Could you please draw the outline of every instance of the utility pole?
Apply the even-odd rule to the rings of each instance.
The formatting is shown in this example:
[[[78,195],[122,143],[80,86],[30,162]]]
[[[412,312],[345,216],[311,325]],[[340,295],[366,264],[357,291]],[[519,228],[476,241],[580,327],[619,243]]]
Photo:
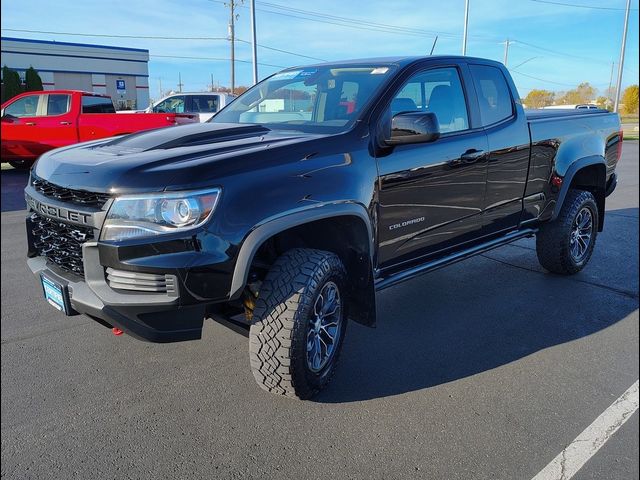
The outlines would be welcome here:
[[[162,98],[163,96],[162,81],[162,77],[160,77],[158,78],[159,86],[159,98]]]
[[[465,0],[464,24],[463,32],[462,55],[464,56],[466,55],[467,45],[468,23],[469,9],[469,1],[471,0]]]
[[[212,72],[210,75],[211,75],[210,92],[213,92],[214,90],[214,80]]]
[[[509,47],[511,43],[515,43],[512,41],[511,41],[507,38],[505,42],[503,43],[505,44],[504,59],[503,64],[506,66],[508,66],[508,57]]]
[[[258,83],[258,75],[257,52],[256,31],[255,0],[250,0],[250,15],[251,19],[252,41],[252,52],[253,74],[253,84]]]
[[[630,9],[630,4],[631,0],[627,0],[626,7],[624,25],[620,57],[619,61],[617,82],[616,89],[616,94],[614,106],[614,112],[618,113],[619,106],[623,73],[625,50],[629,19]]]
[[[614,99],[611,98],[612,92],[612,86],[613,80],[614,68],[615,62],[612,61],[611,64],[610,78],[609,85],[607,91],[607,98],[610,102]]]
[[[228,34],[230,42],[231,52],[231,92],[233,95],[235,88],[235,18],[235,14],[234,9],[236,0],[230,0],[228,5],[230,9],[230,16],[228,28]]]
[[[182,92],[183,83],[181,81],[181,74],[179,71],[179,82],[177,86],[178,86],[178,91],[181,92]]]

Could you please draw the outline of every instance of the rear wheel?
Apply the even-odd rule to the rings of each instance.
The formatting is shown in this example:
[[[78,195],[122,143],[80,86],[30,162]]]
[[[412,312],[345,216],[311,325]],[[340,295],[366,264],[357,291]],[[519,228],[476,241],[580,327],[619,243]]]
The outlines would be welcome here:
[[[274,264],[260,288],[250,329],[250,360],[252,372],[260,387],[272,393],[304,399],[312,397],[328,384],[335,370],[343,340],[347,323],[345,294],[346,274],[343,264],[335,254],[319,250],[303,249],[293,249],[281,256]]]
[[[566,197],[558,218],[552,222],[542,225],[537,235],[536,248],[539,261],[542,266],[550,272],[567,275],[576,273],[583,269],[589,261],[593,252],[598,231],[599,218],[596,200],[591,192],[580,190],[570,190]]]

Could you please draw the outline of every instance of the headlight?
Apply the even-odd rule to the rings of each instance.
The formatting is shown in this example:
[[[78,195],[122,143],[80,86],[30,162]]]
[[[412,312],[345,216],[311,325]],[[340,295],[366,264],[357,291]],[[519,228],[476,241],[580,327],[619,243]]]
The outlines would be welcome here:
[[[168,233],[185,231],[202,225],[211,217],[219,198],[221,191],[217,188],[212,189],[182,192],[158,193],[135,195],[125,195],[116,198],[110,208],[103,226],[100,240],[121,240],[145,237],[151,237]]]

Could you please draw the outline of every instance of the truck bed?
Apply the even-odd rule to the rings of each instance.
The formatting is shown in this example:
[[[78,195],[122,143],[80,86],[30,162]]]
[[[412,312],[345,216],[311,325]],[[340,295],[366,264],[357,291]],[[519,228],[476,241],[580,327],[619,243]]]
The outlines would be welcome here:
[[[588,116],[597,115],[608,114],[612,113],[604,109],[574,109],[568,108],[566,109],[525,109],[525,113],[527,120],[531,121],[551,119],[569,118],[574,118],[580,116]]]

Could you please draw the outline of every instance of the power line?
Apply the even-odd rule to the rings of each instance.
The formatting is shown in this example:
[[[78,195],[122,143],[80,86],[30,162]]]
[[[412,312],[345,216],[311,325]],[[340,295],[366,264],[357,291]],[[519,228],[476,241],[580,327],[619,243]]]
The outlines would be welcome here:
[[[559,2],[548,0],[530,0],[533,2],[547,4],[562,6],[567,7],[571,7],[587,9],[603,10],[616,11],[625,11],[625,8],[610,7],[590,5],[578,4]],[[635,11],[639,9],[630,9]]]
[[[387,24],[352,18],[327,14],[318,12],[294,8],[278,4],[260,1],[260,4],[270,8],[312,16],[342,22],[393,30],[401,32],[410,32],[422,35],[434,36],[434,34],[443,35],[448,35],[452,37],[460,37],[460,34],[449,32],[439,32],[413,28],[391,24]]]
[[[451,38],[460,37],[461,35],[449,32],[442,32],[407,28],[389,24],[385,24],[332,15],[312,11],[289,7],[277,4],[260,1],[258,3],[267,7],[274,8],[288,12],[293,12],[297,15],[257,8],[257,10],[268,13],[317,22],[330,24],[339,26],[390,33],[394,33],[409,34],[415,36],[424,36],[443,35]],[[609,61],[600,60],[554,50],[518,40],[513,38],[514,41],[542,51],[564,57],[575,58],[583,61],[596,62],[609,65]],[[490,40],[498,39],[498,37],[494,37],[475,35],[468,35],[471,37]],[[216,3],[225,3],[221,0],[207,0]],[[306,15],[301,16],[296,14]]]
[[[283,6],[266,2],[259,2],[260,5],[264,5],[269,8],[282,11],[269,10],[262,8],[256,8],[257,11],[293,18],[357,29],[374,31],[379,32],[431,38],[437,35],[452,38],[458,38],[462,35],[455,33],[416,29],[397,25],[385,24],[326,14]],[[216,3],[225,3],[221,0],[207,0]],[[473,35],[475,37],[489,39],[490,37],[485,36]],[[492,42],[498,37],[491,37]],[[245,6],[240,6],[243,8],[249,8]]]
[[[219,37],[197,36],[189,37],[167,36],[151,36],[131,35],[109,34],[83,33],[35,30],[3,28],[1,29],[5,31],[27,33],[46,34],[68,36],[91,37],[114,38],[151,39],[149,40],[195,40],[218,41],[228,41],[228,37]],[[258,44],[259,47],[301,57],[322,61],[326,60],[294,52],[265,45]],[[236,41],[249,44],[249,41],[236,38]]]
[[[548,48],[540,46],[519,40],[516,40],[518,44],[524,45],[553,55],[578,59],[583,61],[594,62],[605,64],[609,65],[609,61],[600,60],[589,57],[584,57],[579,55],[571,54]]]
[[[257,44],[258,47],[265,49],[293,55],[300,57],[319,61],[324,62],[328,61],[328,60],[316,57],[296,53],[281,49],[260,44]],[[235,40],[244,43],[249,44],[252,42],[237,38]]]
[[[576,85],[570,84],[569,84],[553,81],[541,78],[527,74],[512,69],[511,72],[525,77],[552,84],[560,86],[567,87],[567,86],[572,87]]]
[[[228,62],[229,58],[210,57],[190,56],[167,55],[151,54],[150,53],[150,57],[157,58],[163,58],[186,59],[200,60],[223,61]],[[260,65],[273,67],[280,68],[287,68],[287,66],[271,64],[267,63],[259,63]],[[235,60],[236,62],[252,64],[252,60],[242,60],[236,58]]]
[[[123,38],[142,39],[165,40],[229,40],[225,37],[180,37],[158,36],[127,35],[86,33],[68,32],[33,30],[22,29],[2,28],[2,30],[16,32],[31,33],[46,34],[50,34],[68,36],[104,37],[105,38]]]
[[[565,87],[576,87],[576,85],[574,84],[563,83],[550,80],[538,77],[523,73],[517,70],[511,69],[511,73],[515,73],[515,74],[547,83]],[[592,84],[593,86],[600,87],[604,85],[605,84]]]
[[[199,60],[222,61],[228,61],[228,58],[199,56],[173,55],[166,55],[149,53],[149,57],[154,58],[169,58],[178,59]],[[57,49],[52,51],[59,52],[59,55],[72,54],[86,54],[88,51],[71,48],[60,48],[66,45],[56,45]],[[16,46],[11,48],[11,51],[16,51],[21,53],[28,54],[33,50],[25,47]],[[133,52],[119,51],[117,55],[120,57],[128,56],[133,57],[139,57],[140,53]],[[286,66],[267,63],[260,63],[260,65],[279,68],[286,68]],[[249,60],[236,59],[236,62],[245,63],[253,63]],[[114,57],[104,57],[104,58],[117,61],[120,58]]]

